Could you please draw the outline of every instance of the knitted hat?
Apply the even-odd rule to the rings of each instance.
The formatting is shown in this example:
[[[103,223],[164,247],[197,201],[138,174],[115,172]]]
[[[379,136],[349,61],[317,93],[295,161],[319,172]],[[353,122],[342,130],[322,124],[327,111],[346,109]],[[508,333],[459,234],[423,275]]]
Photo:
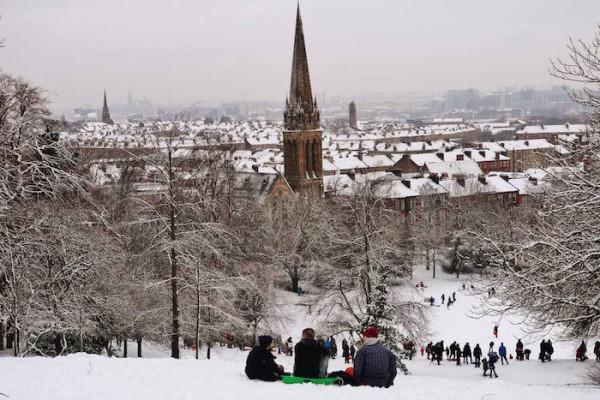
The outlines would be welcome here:
[[[354,369],[353,367],[349,367],[347,368],[346,368],[345,372],[352,378],[354,378]]]
[[[272,337],[268,335],[263,335],[265,336],[259,336],[258,338],[259,346],[262,347],[266,348],[272,343],[273,339]]]
[[[377,338],[378,336],[378,332],[376,328],[374,327],[369,327],[364,331],[363,336],[367,338]]]

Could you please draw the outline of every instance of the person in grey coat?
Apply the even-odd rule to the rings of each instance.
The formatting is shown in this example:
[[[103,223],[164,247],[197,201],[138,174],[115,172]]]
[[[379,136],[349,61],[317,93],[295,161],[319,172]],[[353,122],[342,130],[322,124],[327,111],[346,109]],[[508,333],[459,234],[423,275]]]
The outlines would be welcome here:
[[[363,346],[357,352],[354,361],[354,378],[356,386],[363,385],[377,387],[391,387],[397,374],[396,363],[396,356],[378,341],[378,333],[377,329],[373,327],[368,327],[363,334],[364,340]]]

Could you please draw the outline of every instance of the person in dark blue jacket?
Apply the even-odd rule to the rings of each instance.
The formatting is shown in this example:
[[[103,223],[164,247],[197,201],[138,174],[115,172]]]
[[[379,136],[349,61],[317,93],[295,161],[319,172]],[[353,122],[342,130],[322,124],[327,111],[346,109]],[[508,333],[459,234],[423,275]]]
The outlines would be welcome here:
[[[396,356],[378,341],[378,333],[377,329],[373,327],[368,327],[363,334],[364,339],[363,346],[357,351],[354,363],[354,377],[356,385],[363,385],[377,387],[391,387],[397,374],[396,363]]]
[[[505,360],[507,365],[508,365],[507,352],[507,350],[502,341],[499,348],[498,347],[498,351],[500,358],[501,364],[504,365]]]
[[[276,357],[272,354],[273,344],[273,337],[265,335],[258,338],[259,344],[251,350],[247,358],[245,371],[248,378],[266,381],[276,381],[280,379],[284,370],[282,366],[275,363]]]

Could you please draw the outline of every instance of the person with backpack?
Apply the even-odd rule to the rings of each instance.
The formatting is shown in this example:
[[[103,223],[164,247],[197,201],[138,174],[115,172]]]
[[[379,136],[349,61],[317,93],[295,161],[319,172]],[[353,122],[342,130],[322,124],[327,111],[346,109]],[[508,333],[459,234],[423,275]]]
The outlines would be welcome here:
[[[431,355],[431,359],[433,359],[433,344],[434,343],[430,342],[426,345],[425,350],[425,351],[427,355],[427,360],[429,360]]]
[[[375,387],[383,387],[387,388],[393,385],[394,380],[397,374],[396,363],[396,356],[388,349],[381,344],[378,339],[378,330],[374,327],[368,327],[363,334],[364,339],[363,345],[358,351],[354,363],[354,377],[356,385],[363,385]]]
[[[480,367],[481,361],[482,351],[478,343],[477,343],[473,350],[473,354],[475,361],[475,367],[478,368]]]
[[[501,343],[498,350],[500,357],[501,364],[504,365],[504,361],[506,361],[506,364],[509,365],[507,357],[507,350],[502,341]]]
[[[498,354],[495,352],[490,352],[488,355],[488,367],[490,371],[490,377],[491,379],[493,374],[496,378],[498,378],[498,376],[496,372],[495,366],[498,360]]]

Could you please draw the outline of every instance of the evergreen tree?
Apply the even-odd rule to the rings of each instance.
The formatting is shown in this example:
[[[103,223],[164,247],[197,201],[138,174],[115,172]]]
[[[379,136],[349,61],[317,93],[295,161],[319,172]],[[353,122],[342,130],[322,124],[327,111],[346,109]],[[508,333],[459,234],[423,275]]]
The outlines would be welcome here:
[[[407,367],[403,360],[409,358],[409,351],[403,348],[402,343],[407,342],[409,339],[399,331],[397,327],[400,323],[395,317],[396,311],[390,300],[391,296],[390,288],[387,283],[388,273],[385,272],[378,276],[371,276],[371,281],[375,282],[370,299],[366,307],[364,316],[360,324],[359,330],[362,334],[368,327],[375,327],[381,336],[382,343],[385,345],[396,355],[397,365],[405,375],[409,374]]]

